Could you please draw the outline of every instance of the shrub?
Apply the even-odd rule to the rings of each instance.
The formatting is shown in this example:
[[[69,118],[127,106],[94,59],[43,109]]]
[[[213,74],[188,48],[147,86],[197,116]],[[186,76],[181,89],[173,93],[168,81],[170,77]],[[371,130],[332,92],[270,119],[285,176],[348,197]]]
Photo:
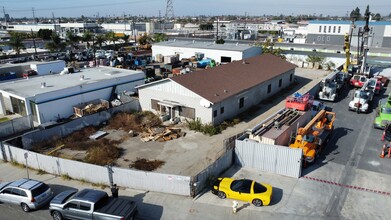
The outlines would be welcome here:
[[[86,155],[85,160],[86,162],[98,165],[102,165],[102,166],[114,163],[121,155],[122,153],[122,149],[117,147],[119,143],[117,142],[119,141],[112,141],[105,139],[100,139],[99,141],[95,142],[93,147],[89,148],[87,152],[87,157]]]

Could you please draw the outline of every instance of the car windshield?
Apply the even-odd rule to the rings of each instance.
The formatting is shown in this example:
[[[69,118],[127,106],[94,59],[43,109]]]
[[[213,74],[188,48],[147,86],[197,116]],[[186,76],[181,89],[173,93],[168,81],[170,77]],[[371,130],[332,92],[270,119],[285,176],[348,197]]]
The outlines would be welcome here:
[[[250,193],[250,189],[252,182],[252,180],[243,179],[241,180],[234,180],[231,184],[231,190],[240,192],[249,193]]]
[[[389,108],[383,107],[381,111],[383,113],[387,114],[391,114],[391,108]]]
[[[263,185],[259,183],[255,182],[254,185],[254,193],[263,193],[267,191],[267,188]]]
[[[376,81],[372,80],[370,82],[369,80],[368,86],[374,87],[376,85]]]
[[[49,186],[44,183],[41,184],[37,187],[33,189],[32,190],[32,196],[35,197],[40,195],[45,192],[49,189]]]

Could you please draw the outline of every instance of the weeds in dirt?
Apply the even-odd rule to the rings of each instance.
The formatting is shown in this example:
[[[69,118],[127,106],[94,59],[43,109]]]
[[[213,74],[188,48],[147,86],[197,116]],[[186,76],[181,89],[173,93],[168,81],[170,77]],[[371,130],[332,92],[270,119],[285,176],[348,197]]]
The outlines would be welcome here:
[[[21,168],[25,168],[27,167],[23,164],[19,163],[16,161],[12,161],[9,163],[13,166]]]
[[[105,165],[112,164],[120,157],[122,153],[122,149],[117,147],[120,142],[121,141],[117,141],[105,139],[99,139],[98,141],[94,142],[94,146],[88,149],[87,151],[87,155],[85,159],[85,162],[103,166]]]
[[[40,169],[37,171],[37,175],[44,175],[49,173],[44,170]]]
[[[186,120],[186,124],[189,129],[192,130],[198,131],[208,135],[211,136],[221,133],[221,131],[222,131],[239,123],[240,121],[240,119],[234,119],[231,121],[225,121],[221,123],[222,124],[216,126],[209,123],[210,124],[202,124],[199,118],[195,119],[197,120]]]
[[[61,178],[64,180],[68,180],[69,181],[73,179],[66,173],[66,174],[61,175]]]
[[[137,158],[137,160],[130,164],[129,167],[130,168],[134,168],[140,170],[148,171],[152,171],[160,167],[166,163],[164,161],[156,160],[151,160],[151,161],[144,158]]]
[[[131,130],[139,132],[147,131],[150,128],[160,126],[162,125],[162,122],[158,116],[153,113],[149,111],[144,111],[142,112],[138,112],[130,114],[128,113],[119,113],[114,116],[109,122],[108,127],[110,129],[121,129],[127,131]]]

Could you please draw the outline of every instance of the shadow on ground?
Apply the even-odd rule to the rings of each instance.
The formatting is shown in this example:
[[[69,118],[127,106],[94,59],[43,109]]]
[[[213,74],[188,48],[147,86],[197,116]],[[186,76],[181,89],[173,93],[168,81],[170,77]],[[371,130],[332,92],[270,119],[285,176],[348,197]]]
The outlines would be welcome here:
[[[134,196],[135,197],[119,196],[119,197],[134,201],[136,202],[138,210],[138,215],[137,213],[136,219],[154,220],[158,220],[161,219],[163,211],[163,207],[159,205],[152,204],[146,203],[144,202],[144,198],[148,192],[149,191],[142,193],[141,193]]]

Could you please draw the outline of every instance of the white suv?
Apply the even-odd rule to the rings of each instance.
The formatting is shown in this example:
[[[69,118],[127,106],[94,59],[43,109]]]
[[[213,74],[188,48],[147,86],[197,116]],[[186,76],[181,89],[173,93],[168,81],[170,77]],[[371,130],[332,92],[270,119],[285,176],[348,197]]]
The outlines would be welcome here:
[[[16,181],[10,182],[0,183],[0,202],[15,204],[20,205],[23,211],[27,212],[33,209],[37,209],[41,207],[50,202],[51,198],[53,197],[53,193],[49,186],[42,182],[36,180],[28,179],[21,179]]]

